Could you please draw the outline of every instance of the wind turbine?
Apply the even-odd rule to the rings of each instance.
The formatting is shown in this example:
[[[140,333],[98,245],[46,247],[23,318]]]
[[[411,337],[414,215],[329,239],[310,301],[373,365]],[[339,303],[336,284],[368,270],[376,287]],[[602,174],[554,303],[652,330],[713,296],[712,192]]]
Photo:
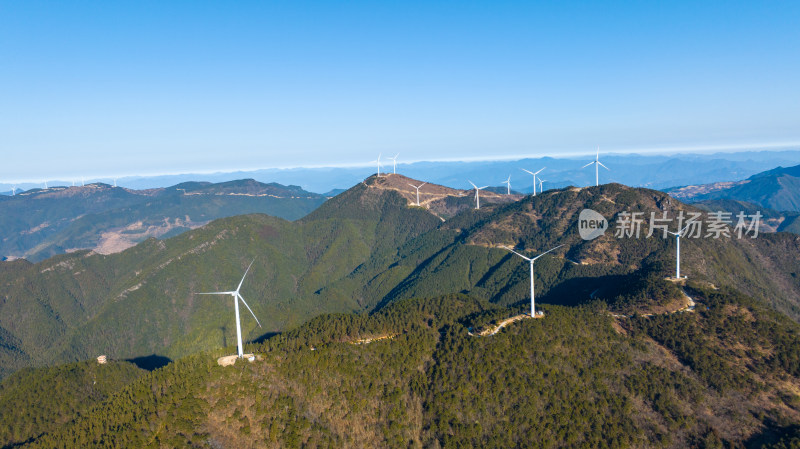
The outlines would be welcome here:
[[[599,186],[599,166],[603,166],[605,168],[610,171],[610,169],[604,165],[599,161],[599,147],[598,147],[596,156],[596,160],[591,162],[587,164],[580,168],[584,168],[589,166],[593,164],[595,164],[596,174],[596,186]]]
[[[424,183],[418,186],[415,186],[409,183],[410,186],[416,189],[417,204],[415,205],[420,206],[419,191],[420,188],[426,184],[427,183]]]
[[[387,158],[393,161],[393,174],[396,174],[396,164],[397,158],[399,155],[399,153],[394,156],[395,157]]]
[[[478,187],[473,183],[470,181],[468,182],[474,187],[476,191],[475,193],[476,205],[476,209],[479,209],[479,191],[488,187],[489,186]]]
[[[47,183],[46,179],[44,182],[45,190],[49,189]]]
[[[526,169],[521,169],[524,171],[532,175],[533,175],[533,196],[536,196],[536,175],[537,175],[547,167],[543,167],[543,168],[536,172],[535,173],[530,171]]]
[[[547,181],[540,178],[539,181],[539,185],[540,193],[543,193],[543,182]]]
[[[677,232],[666,231],[676,236],[677,253],[676,256],[676,279],[680,279],[680,237],[682,237],[684,232],[690,226],[688,225],[682,229]]]
[[[530,280],[531,302],[531,317],[535,317],[535,310],[534,287],[534,263],[537,259],[550,252],[563,246],[565,246],[562,244],[547,251],[535,257],[531,258],[525,256],[519,253],[508,247],[504,246],[502,247],[526,260],[529,262],[530,270]]]
[[[202,295],[230,295],[234,298],[236,321],[238,358],[242,358],[244,354],[241,335],[241,330],[238,299],[240,300],[250,312],[260,327],[261,327],[260,323],[239,292],[239,291],[248,272],[254,261],[254,259],[245,272],[243,277],[235,291],[214,292],[202,293],[196,293]]]
[[[117,182],[116,178],[113,179],[114,183],[114,187],[116,188],[117,186]]]
[[[380,152],[379,155],[377,159],[375,161],[371,161],[371,163],[377,163],[377,177],[379,177],[381,176],[380,171],[380,169],[382,165],[380,160],[382,155]]]
[[[507,184],[507,195],[510,195],[510,179],[511,175],[510,174],[507,180],[502,182],[503,183]]]
[[[12,196],[15,196],[16,186],[15,184],[13,187],[12,185]]]

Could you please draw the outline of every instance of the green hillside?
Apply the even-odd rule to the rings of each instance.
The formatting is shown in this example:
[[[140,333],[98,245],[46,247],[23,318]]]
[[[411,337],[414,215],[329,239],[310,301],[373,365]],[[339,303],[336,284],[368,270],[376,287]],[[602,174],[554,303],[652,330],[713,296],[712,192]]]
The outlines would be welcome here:
[[[206,226],[167,240],[152,239],[121,253],[107,256],[82,252],[58,256],[37,264],[17,263],[0,270],[0,285],[5,285],[0,320],[6,373],[27,366],[87,359],[103,353],[119,359],[156,354],[173,359],[204,350],[231,345],[235,337],[230,297],[196,296],[198,292],[234,289],[249,262],[256,260],[241,292],[265,327],[259,329],[251,318],[243,316],[244,339],[252,340],[299,325],[317,315],[334,312],[373,312],[401,299],[463,293],[499,305],[523,305],[529,301],[528,264],[498,246],[503,244],[534,252],[562,244],[566,246],[536,262],[537,300],[548,304],[581,305],[593,298],[604,301],[615,314],[652,313],[682,307],[682,292],[663,278],[674,272],[674,238],[615,238],[612,232],[589,242],[577,236],[577,215],[589,206],[613,221],[623,211],[696,210],[655,191],[613,184],[585,189],[567,188],[510,203],[465,210],[444,222],[424,208],[412,207],[398,192],[375,185],[374,178],[330,200],[301,220],[291,222],[264,215],[238,216],[215,221]],[[800,261],[796,258],[800,245],[796,236],[780,233],[760,235],[758,239],[687,239],[682,248],[683,272],[699,282],[733,287],[799,319]]]
[[[52,256],[80,249],[93,249],[103,253],[116,252],[150,237],[167,238],[197,227],[217,218],[253,213],[264,213],[293,221],[311,212],[326,200],[324,196],[304,191],[300,187],[258,183],[252,179],[215,184],[205,183],[184,183],[169,188],[139,191],[116,188],[103,184],[95,184],[79,187],[39,190],[23,193],[0,202],[0,224],[6,233],[0,244],[0,255],[25,258],[32,261],[40,261]]]
[[[167,448],[188,447],[284,448],[303,447],[620,447],[787,447],[800,436],[796,424],[800,419],[800,326],[758,302],[731,290],[711,290],[695,284],[691,292],[704,307],[694,312],[624,319],[611,318],[600,301],[581,307],[548,306],[545,319],[523,320],[490,337],[470,337],[468,329],[490,317],[508,316],[514,311],[463,295],[395,302],[372,315],[325,315],[257,346],[258,361],[221,368],[213,360],[221,351],[192,355],[142,377],[71,421],[22,446],[34,448],[105,447]],[[390,336],[368,344],[355,344],[360,338]]]
[[[96,361],[88,361],[46,368],[27,368],[19,371],[0,383],[0,447],[9,447],[33,440],[46,433],[54,432],[65,424],[73,421],[82,413],[103,402],[132,382],[147,372],[130,363],[112,361],[101,366]]]

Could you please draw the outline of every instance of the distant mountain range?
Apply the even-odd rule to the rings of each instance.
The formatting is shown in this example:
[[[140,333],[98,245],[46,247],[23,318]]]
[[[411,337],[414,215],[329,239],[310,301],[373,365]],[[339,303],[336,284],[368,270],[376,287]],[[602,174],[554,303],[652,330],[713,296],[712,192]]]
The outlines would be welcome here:
[[[631,186],[661,189],[675,186],[737,180],[780,165],[794,165],[800,162],[800,150],[770,151],[749,151],[706,154],[681,153],[669,156],[659,155],[615,154],[603,153],[601,148],[600,159],[611,171],[600,169],[600,183],[615,182]],[[529,157],[516,160],[460,161],[442,161],[403,163],[400,155],[397,172],[415,179],[459,189],[469,188],[468,179],[477,184],[506,188],[501,183],[511,175],[512,189],[522,193],[532,193],[532,177],[520,169],[525,168],[531,170],[546,167],[542,174],[545,189],[578,186],[595,185],[594,170],[590,167],[582,169],[582,165],[594,159],[593,153],[584,157]],[[185,182],[206,181],[215,183],[250,178],[269,183],[275,182],[287,185],[298,185],[307,191],[327,193],[339,189],[346,189],[376,172],[375,166],[339,167],[268,169],[203,174],[199,173],[153,176],[133,176],[117,179],[119,185],[135,189],[159,188]],[[10,194],[13,184],[0,184],[0,190]],[[27,183],[16,187],[28,189],[44,185]],[[377,155],[370,155],[364,159],[369,160]],[[107,178],[100,181],[112,182]],[[58,182],[50,181],[51,186]]]
[[[300,218],[316,208],[328,198],[323,195],[307,192],[296,186],[285,186],[275,183],[265,184],[252,180],[240,180],[213,184],[206,182],[189,182],[166,188],[134,190],[99,183],[76,187],[55,187],[18,192],[13,196],[0,196],[0,258],[25,258],[32,261],[39,261],[57,254],[84,249],[89,249],[102,254],[119,252],[151,237],[166,238],[203,225],[214,219],[250,213],[263,213],[290,220]]]
[[[665,191],[675,198],[692,202],[723,199],[748,202],[777,211],[787,211],[800,212],[800,165],[786,168],[780,167],[755,174],[746,179],[739,181],[730,181],[670,188]]]

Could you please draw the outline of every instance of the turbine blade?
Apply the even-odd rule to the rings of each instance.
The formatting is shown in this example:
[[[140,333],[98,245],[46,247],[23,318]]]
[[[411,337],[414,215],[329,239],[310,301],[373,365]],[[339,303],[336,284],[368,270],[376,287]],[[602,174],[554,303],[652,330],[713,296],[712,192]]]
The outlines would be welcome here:
[[[533,260],[535,260],[544,255],[561,247],[565,245],[563,244],[562,244],[547,251],[533,258]]]
[[[503,247],[503,248],[511,252],[528,261],[531,261],[531,258],[529,258],[519,253],[508,247],[504,246]]]
[[[201,295],[230,295],[236,292],[232,292],[228,291],[229,292],[210,292],[196,293],[194,294]]]
[[[544,170],[546,167],[545,167],[541,169],[534,174],[537,174]]]
[[[523,168],[524,169],[520,169],[532,175],[534,175],[534,173],[528,170]]]
[[[259,326],[260,327],[262,327],[259,321],[253,312],[247,304],[242,296],[237,291],[237,295],[238,297],[242,302],[254,318]]]
[[[427,184],[425,183],[422,184],[418,187],[420,188],[425,185]]]
[[[478,188],[476,187],[479,191],[480,190],[484,189],[488,187],[488,186],[489,185]]]
[[[468,181],[475,189],[479,189],[478,188],[475,184],[468,180]]]
[[[589,166],[595,163],[595,161],[593,161],[581,167],[582,168],[588,167]]]
[[[236,291],[237,292],[239,291],[248,272],[255,260],[254,258],[253,260],[245,272],[244,275],[237,288]]]
[[[610,169],[600,162],[599,161],[596,163],[610,171]]]

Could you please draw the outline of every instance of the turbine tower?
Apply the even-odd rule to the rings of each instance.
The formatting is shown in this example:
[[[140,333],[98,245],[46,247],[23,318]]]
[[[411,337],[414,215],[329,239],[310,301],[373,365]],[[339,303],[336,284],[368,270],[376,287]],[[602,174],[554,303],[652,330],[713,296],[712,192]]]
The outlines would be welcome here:
[[[536,172],[535,173],[530,171],[526,169],[521,169],[524,171],[532,175],[533,175],[533,196],[536,196],[536,176],[547,167],[543,167],[543,168]]]
[[[252,261],[245,272],[243,277],[235,291],[216,292],[200,293],[196,293],[203,295],[231,295],[234,300],[236,321],[238,358],[243,358],[244,355],[242,342],[239,309],[239,305],[238,301],[240,300],[250,312],[258,324],[259,327],[261,327],[260,323],[239,292],[245,278],[254,261]]]
[[[677,232],[666,231],[676,236],[676,244],[677,248],[676,259],[676,279],[680,279],[680,239],[683,235],[684,231],[690,226],[688,225],[682,229]]]
[[[410,186],[416,189],[417,206],[420,206],[419,191],[419,189],[423,186],[427,184],[425,183],[424,183],[418,186],[414,186],[414,185],[409,183]]]
[[[531,302],[531,317],[535,317],[535,306],[534,283],[534,264],[535,260],[550,252],[563,246],[563,244],[546,251],[536,257],[530,258],[518,253],[509,247],[503,246],[503,248],[521,257],[529,262],[530,270],[530,280]]]
[[[373,161],[370,162],[372,163],[376,163],[377,165],[377,177],[381,177],[380,169],[382,166],[382,164],[380,160],[381,158],[382,153],[379,153],[379,155],[377,159]]]
[[[479,209],[479,191],[488,187],[489,186],[478,187],[473,183],[470,180],[469,182],[475,189],[476,209]]]
[[[510,174],[507,180],[502,182],[503,183],[507,184],[507,195],[510,195],[510,179],[511,175]]]
[[[397,158],[399,155],[399,153],[394,156],[395,157],[387,158],[393,161],[393,174],[396,174],[396,164]]]
[[[595,164],[596,174],[596,186],[599,186],[599,166],[603,166],[606,169],[610,171],[610,169],[604,165],[599,161],[599,147],[598,147],[596,156],[596,160],[591,162],[587,164],[580,168],[584,168],[589,166],[593,164]]]

